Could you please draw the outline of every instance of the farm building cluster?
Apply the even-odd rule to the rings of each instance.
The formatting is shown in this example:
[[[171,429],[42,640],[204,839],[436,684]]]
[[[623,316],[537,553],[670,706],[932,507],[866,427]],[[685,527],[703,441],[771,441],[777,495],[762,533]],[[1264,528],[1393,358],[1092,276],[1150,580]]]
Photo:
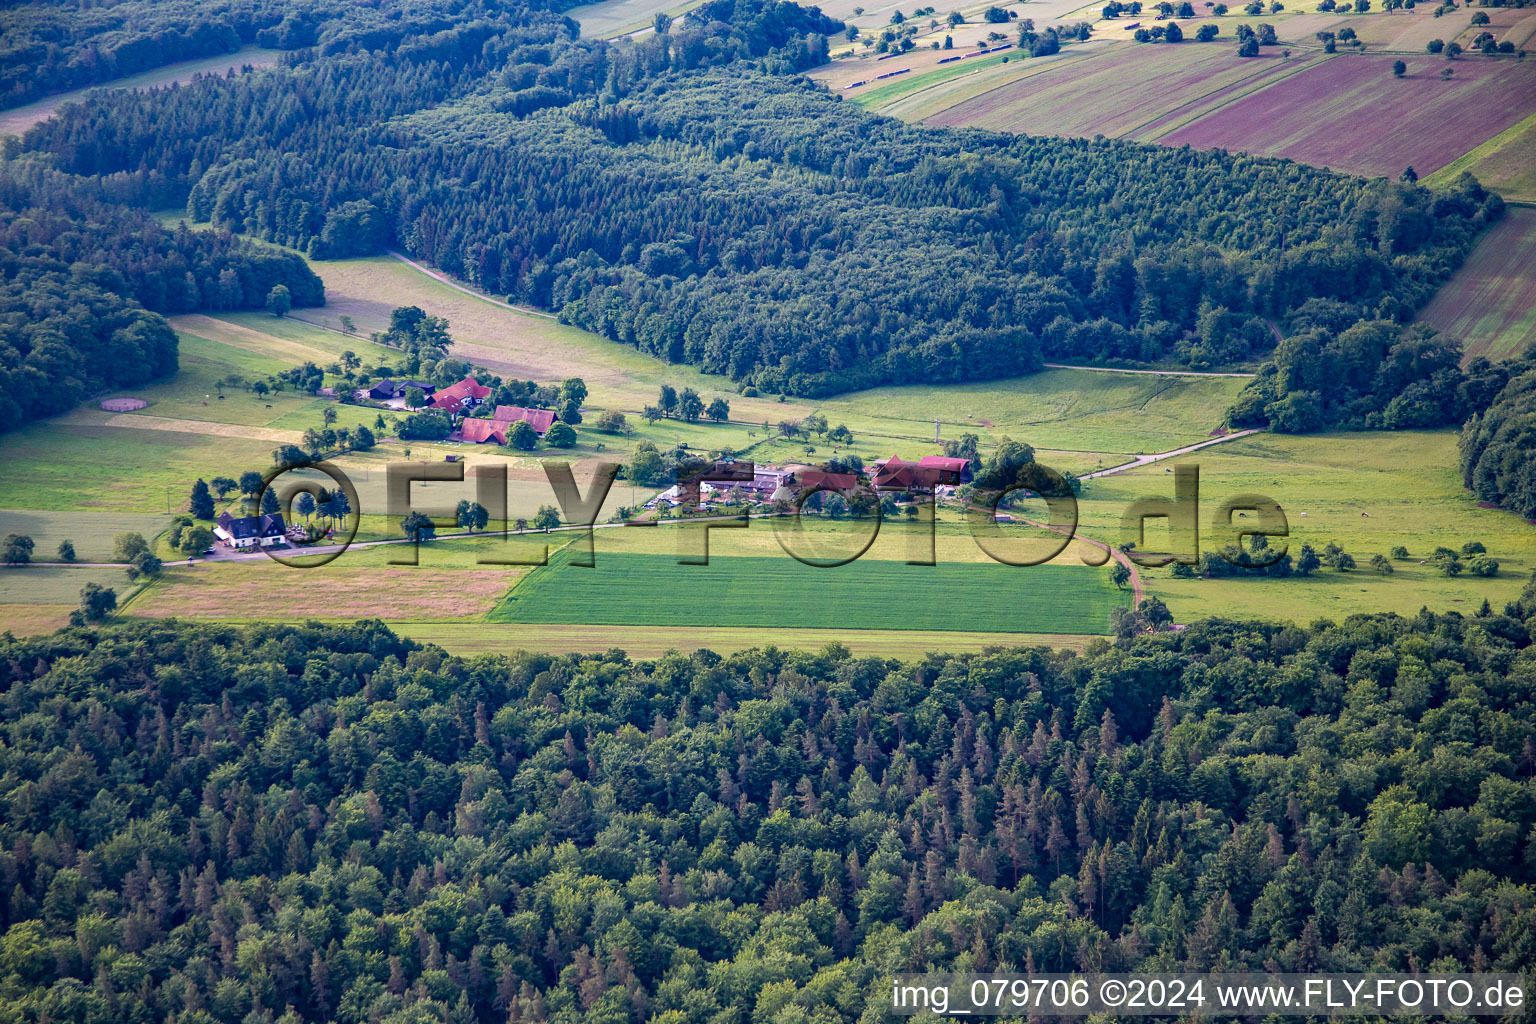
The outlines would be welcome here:
[[[812,492],[834,492],[848,499],[857,494],[932,494],[944,498],[972,479],[971,460],[932,455],[910,462],[895,456],[873,462],[861,472],[834,472],[818,467],[799,464],[768,466],[726,459],[717,461],[708,472],[667,489],[647,504],[647,508],[708,507],[716,503],[741,504],[763,504],[794,500]]]
[[[458,423],[447,440],[473,443],[506,445],[508,432],[517,421],[527,422],[537,436],[543,437],[558,419],[558,413],[548,409],[498,404],[490,418],[468,415],[483,405],[492,393],[491,388],[467,377],[449,386],[440,388],[422,381],[385,379],[355,394],[357,398],[383,404],[391,408],[408,409],[407,394],[412,389],[420,390],[424,404],[417,409],[442,413]]]

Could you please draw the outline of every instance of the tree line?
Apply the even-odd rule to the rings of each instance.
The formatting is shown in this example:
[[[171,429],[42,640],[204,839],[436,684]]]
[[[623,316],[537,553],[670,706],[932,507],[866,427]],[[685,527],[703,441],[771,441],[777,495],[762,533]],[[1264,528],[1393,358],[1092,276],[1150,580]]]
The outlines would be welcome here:
[[[250,45],[290,51],[313,48],[322,53],[340,53],[356,48],[393,49],[403,44],[429,45],[464,21],[545,6],[537,0],[503,3],[496,0],[392,0],[358,5],[338,0],[122,0],[109,4],[61,4],[38,0],[23,0],[0,11],[0,108],[16,106],[49,94],[100,84],[194,58],[230,53]]]
[[[1459,441],[1459,465],[1465,485],[1480,499],[1517,513],[1527,519],[1536,519],[1536,357],[1529,353],[1523,358],[1485,367],[1491,382],[1504,379],[1484,408],[1467,419]]]
[[[1069,652],[1037,648],[898,659],[763,649],[736,654],[451,656],[393,635],[381,623],[230,626],[155,621],[0,642],[0,878],[0,1006],[5,1020],[343,1021],[858,1021],[898,970],[1524,970],[1536,921],[1536,723],[1531,712],[1533,587],[1501,613],[1358,617],[1306,626],[1212,621]]]

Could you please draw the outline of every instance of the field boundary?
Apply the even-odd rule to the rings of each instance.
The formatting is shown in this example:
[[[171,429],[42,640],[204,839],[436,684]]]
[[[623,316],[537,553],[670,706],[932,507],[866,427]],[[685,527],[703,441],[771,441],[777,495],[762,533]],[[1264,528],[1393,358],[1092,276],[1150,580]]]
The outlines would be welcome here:
[[[397,250],[388,250],[388,255],[439,282],[462,293],[492,305],[518,314],[558,321],[558,316],[527,307],[517,306],[491,297],[457,281],[448,275],[433,269],[408,257]]]

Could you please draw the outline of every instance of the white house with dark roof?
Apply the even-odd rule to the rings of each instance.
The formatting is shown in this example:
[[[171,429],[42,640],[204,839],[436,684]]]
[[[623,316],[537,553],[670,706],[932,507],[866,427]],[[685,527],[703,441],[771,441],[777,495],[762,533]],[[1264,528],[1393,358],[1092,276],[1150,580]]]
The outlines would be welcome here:
[[[237,518],[227,511],[220,513],[213,531],[216,537],[232,548],[239,549],[276,546],[285,542],[287,534],[283,516],[279,513],[264,514]]]

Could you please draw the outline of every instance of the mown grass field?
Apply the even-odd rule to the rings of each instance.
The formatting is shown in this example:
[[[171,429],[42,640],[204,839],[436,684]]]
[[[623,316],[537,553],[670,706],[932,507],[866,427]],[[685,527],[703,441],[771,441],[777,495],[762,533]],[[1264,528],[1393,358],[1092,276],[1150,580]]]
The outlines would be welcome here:
[[[36,511],[49,510],[163,513],[182,508],[194,479],[220,474],[232,468],[263,468],[270,463],[271,443],[239,437],[106,425],[107,413],[94,413],[99,422],[47,420],[0,436],[0,462],[6,469],[0,476],[0,509]]]
[[[934,419],[941,419],[941,438],[952,440],[969,431],[991,444],[1004,435],[1043,449],[1096,454],[1101,453],[1137,453],[1167,450],[1204,439],[1221,424],[1225,411],[1247,381],[1240,378],[1106,373],[1088,370],[1049,370],[1027,377],[970,384],[880,388],[828,400],[817,407],[832,423],[845,422],[857,434],[864,431],[904,442],[903,458],[932,453]],[[929,448],[913,448],[911,443],[927,441]]]
[[[1106,630],[1110,608],[1126,600],[1103,570],[1051,565],[1022,568],[997,564],[951,563],[923,566],[864,558],[836,568],[814,568],[789,557],[712,557],[709,565],[679,565],[675,556],[623,553],[599,557],[592,568],[572,567],[568,548],[551,557],[550,564],[527,574],[491,614],[491,621],[554,624],[761,627],[767,643],[777,628],[828,628],[954,632],[1094,633]]]
[[[1319,616],[1339,617],[1357,612],[1390,611],[1411,615],[1424,605],[1436,611],[1473,611],[1486,596],[1497,609],[1518,594],[1536,566],[1536,531],[1515,515],[1481,507],[1461,485],[1456,466],[1455,431],[1408,432],[1288,436],[1264,434],[1238,440],[1165,463],[1089,482],[1079,502],[1085,534],[1109,542],[1121,539],[1121,516],[1131,501],[1144,496],[1172,496],[1172,474],[1166,469],[1180,461],[1200,465],[1202,545],[1215,546],[1210,523],[1221,500],[1244,492],[1268,495],[1283,507],[1292,531],[1288,541],[1293,558],[1304,542],[1319,550],[1334,540],[1354,557],[1359,568],[1342,574],[1326,568],[1310,579],[1176,580],[1167,569],[1142,569],[1149,592],[1165,599],[1179,622],[1211,614],[1309,621]],[[1443,577],[1420,563],[1439,545],[1457,549],[1472,539],[1481,541],[1502,567],[1497,578]],[[1377,576],[1368,566],[1371,554],[1387,554],[1396,545],[1406,546],[1412,557],[1389,576]],[[1149,524],[1147,549],[1157,549],[1167,530]]]
[[[1536,342],[1536,209],[1508,206],[1504,217],[1481,239],[1464,264],[1419,315],[1420,319],[1463,341],[1467,355],[1498,359],[1519,355]]]

